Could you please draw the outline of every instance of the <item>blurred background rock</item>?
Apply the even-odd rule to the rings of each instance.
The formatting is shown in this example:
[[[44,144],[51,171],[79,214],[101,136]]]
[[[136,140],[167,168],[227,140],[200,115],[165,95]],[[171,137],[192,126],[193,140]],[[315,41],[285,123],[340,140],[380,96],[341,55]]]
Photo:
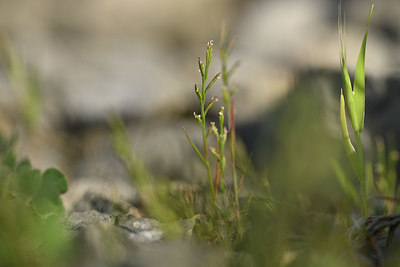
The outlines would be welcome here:
[[[341,86],[337,22],[338,0],[218,0],[181,0],[103,0],[67,1],[45,0],[1,0],[0,5],[0,34],[3,47],[11,46],[26,68],[40,77],[41,109],[35,135],[20,133],[20,154],[31,158],[33,165],[39,168],[55,166],[66,172],[71,180],[87,177],[95,177],[104,179],[127,178],[122,166],[115,156],[110,143],[107,116],[115,112],[123,117],[131,134],[134,152],[142,156],[154,173],[191,181],[203,180],[204,172],[180,128],[184,125],[195,140],[199,140],[199,129],[192,117],[193,111],[199,111],[192,85],[200,82],[196,61],[198,56],[203,57],[207,41],[213,39],[215,43],[212,73],[218,72],[221,65],[218,59],[219,32],[223,21],[227,22],[237,42],[230,61],[240,60],[242,64],[232,80],[240,86],[235,98],[238,131],[250,152],[261,153],[260,159],[268,158],[273,151],[270,144],[275,142],[276,130],[280,127],[276,120],[269,120],[271,114],[290,101],[282,101],[299,87],[311,88],[312,96],[319,96],[312,77],[318,77],[322,99],[327,96],[332,105],[328,105],[329,129],[337,139],[338,113],[334,101],[339,102],[339,90]],[[377,133],[384,135],[391,132],[399,137],[399,130],[400,16],[400,2],[396,0],[384,0],[376,3],[370,26],[366,55],[367,95],[367,126],[374,126]],[[350,72],[353,73],[372,1],[346,0],[342,4],[346,19],[346,45]],[[0,68],[0,125],[5,133],[22,126],[16,122],[21,118],[21,98],[10,82],[6,56],[3,56]],[[220,95],[221,82],[211,90],[210,95]],[[299,120],[294,113],[289,119]],[[333,75],[320,75],[327,72]]]

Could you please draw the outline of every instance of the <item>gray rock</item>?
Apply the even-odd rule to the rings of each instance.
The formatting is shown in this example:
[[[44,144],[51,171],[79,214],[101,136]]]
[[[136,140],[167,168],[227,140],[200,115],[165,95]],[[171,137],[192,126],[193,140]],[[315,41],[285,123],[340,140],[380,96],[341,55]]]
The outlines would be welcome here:
[[[155,220],[144,218],[138,218],[131,215],[122,215],[114,216],[93,210],[81,212],[74,212],[64,218],[62,222],[67,230],[81,232],[86,230],[90,227],[96,227],[100,226],[110,232],[117,231],[117,229],[122,229],[119,232],[128,237],[135,242],[144,243],[142,242],[149,243],[162,240],[163,235],[159,223]]]
[[[153,242],[162,240],[163,235],[158,222],[154,220],[146,218],[139,218],[129,215],[118,217],[116,225],[125,231],[129,232],[129,238],[130,238],[137,242]]]
[[[71,181],[70,184],[69,189],[66,194],[62,195],[62,199],[67,212],[84,212],[90,210],[94,210],[105,214],[112,215],[124,213],[128,213],[130,209],[134,208],[138,205],[139,201],[136,190],[128,183],[117,179],[106,181],[94,178],[82,178],[82,179]]]
[[[80,231],[81,231],[92,225],[95,225],[101,223],[112,224],[113,222],[111,215],[101,213],[97,211],[91,210],[90,211],[80,212],[75,212],[66,217],[63,222],[67,230]]]
[[[62,223],[66,229],[75,233],[76,244],[80,252],[78,257],[74,261],[73,266],[162,266],[166,264],[170,266],[214,266],[225,266],[230,254],[223,250],[216,247],[212,249],[200,246],[194,245],[186,239],[171,241],[163,240],[163,233],[158,222],[154,220],[145,218],[140,218],[130,215],[123,215],[113,216],[96,211],[92,210],[83,212],[74,212],[65,218]]]

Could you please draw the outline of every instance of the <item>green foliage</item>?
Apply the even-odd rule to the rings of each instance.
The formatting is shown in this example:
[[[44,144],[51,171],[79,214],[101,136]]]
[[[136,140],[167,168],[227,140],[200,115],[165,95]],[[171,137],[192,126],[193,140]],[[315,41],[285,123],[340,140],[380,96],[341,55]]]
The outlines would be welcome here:
[[[71,247],[69,234],[62,228],[60,221],[65,212],[60,195],[68,190],[66,175],[54,168],[49,168],[42,173],[40,170],[34,169],[28,159],[18,160],[14,150],[17,141],[16,134],[9,138],[0,135],[0,266],[55,266],[53,265],[65,266]],[[29,134],[38,127],[42,108],[42,100],[41,83],[36,71],[23,61],[7,41],[1,43],[1,50],[2,62],[6,71],[17,102],[18,119],[22,119],[24,128]]]
[[[228,67],[228,58],[234,45],[234,39],[230,38],[229,34],[229,30],[226,24],[223,24],[221,31],[221,35],[220,56],[222,64],[222,77],[223,87],[222,91],[224,104],[226,108],[227,112],[228,124],[230,135],[230,140],[231,160],[233,180],[235,201],[236,209],[239,210],[239,195],[238,180],[236,168],[236,133],[235,128],[234,109],[234,105],[233,96],[237,89],[237,86],[232,86],[230,83],[231,77],[239,66],[239,62],[235,62],[231,68]],[[222,133],[222,129],[220,132]]]
[[[216,137],[218,146],[218,150],[214,149],[216,148],[210,147],[210,149],[211,153],[216,157],[218,164],[218,171],[221,176],[221,178],[219,182],[217,179],[220,176],[217,176],[216,180],[216,187],[219,183],[220,189],[223,195],[226,195],[225,170],[226,166],[225,147],[227,139],[228,131],[224,125],[224,107],[221,107],[219,113],[218,112],[219,124],[220,126],[218,130],[214,123],[211,124],[211,128]],[[216,191],[217,193],[217,189],[215,189]]]
[[[351,199],[352,204],[356,206],[356,207],[360,207],[360,200],[358,194],[357,189],[350,179],[347,179],[347,178],[343,170],[336,161],[333,161],[333,167],[340,185],[344,192],[347,198]]]
[[[194,115],[201,127],[203,135],[203,140],[204,152],[202,155],[185,130],[186,137],[207,169],[209,181],[209,192],[214,198],[214,202],[209,202],[209,207],[205,206],[201,211],[206,217],[207,223],[202,225],[202,229],[210,229],[206,231],[199,231],[200,236],[206,237],[205,232],[215,233],[206,239],[212,242],[227,244],[226,241],[231,245],[242,238],[243,232],[241,221],[241,212],[239,206],[239,190],[236,166],[236,143],[234,119],[234,114],[233,95],[237,87],[230,87],[230,78],[239,65],[235,64],[231,69],[227,68],[227,60],[233,45],[233,41],[229,37],[227,28],[223,27],[221,35],[221,45],[220,50],[222,65],[223,89],[223,97],[224,103],[228,108],[227,112],[228,116],[228,122],[229,132],[225,125],[225,108],[221,106],[218,113],[219,127],[217,127],[213,121],[210,127],[206,132],[206,115],[209,109],[216,101],[215,96],[211,101],[208,107],[204,110],[206,96],[208,85],[205,90],[199,90],[197,85],[195,85],[195,91],[200,103],[201,115]],[[227,162],[225,152],[229,133],[230,135],[230,142],[233,188],[233,194],[228,188],[226,182],[226,166]],[[202,89],[207,78],[207,67],[211,63],[212,47],[213,44],[211,40],[207,45],[206,59],[206,68],[199,58],[199,68],[202,78]],[[211,175],[211,169],[208,157],[208,148],[210,150],[217,160],[217,164],[215,168],[216,177],[213,179]],[[213,147],[207,148],[207,139],[212,131],[215,135],[217,143],[217,149]],[[210,83],[211,85],[220,76],[219,72]],[[221,196],[217,196],[220,188]],[[223,227],[221,221],[226,223]]]
[[[148,183],[147,177],[151,176],[146,170],[142,161],[138,158],[132,153],[130,140],[124,123],[118,115],[114,115],[109,118],[108,122],[111,132],[112,141],[114,149],[116,153],[122,161],[127,170],[130,175],[134,180],[135,186],[140,187],[144,184]]]
[[[218,99],[219,98],[213,97],[210,102],[206,107],[206,96],[208,91],[220,76],[220,73],[216,74],[212,80],[207,85],[208,73],[209,68],[211,63],[213,47],[213,41],[209,41],[207,45],[206,56],[206,62],[205,67],[200,57],[198,59],[198,65],[202,80],[201,89],[195,83],[195,92],[198,99],[200,103],[200,114],[196,114],[194,111],[194,118],[198,121],[200,125],[202,130],[203,144],[203,155],[199,150],[189,136],[185,129],[183,127],[186,136],[191,145],[204,165],[207,171],[210,192],[217,192],[213,180],[211,172],[211,167],[210,165],[207,141],[210,134],[212,130],[212,126],[206,131],[206,116],[209,110]]]
[[[191,196],[192,200],[187,201],[182,191],[177,191],[173,184],[167,179],[155,179],[146,169],[142,161],[134,155],[124,123],[118,116],[114,116],[109,119],[113,146],[117,154],[133,179],[135,187],[141,196],[146,211],[152,217],[162,222],[164,228],[170,236],[182,235],[186,230],[178,222],[182,220],[193,220],[193,232],[197,238],[213,243],[223,244],[230,248],[235,241],[240,240],[243,234],[240,219],[237,178],[235,176],[233,196],[225,182],[226,158],[225,154],[228,131],[225,125],[225,119],[224,108],[221,106],[218,114],[219,124],[218,128],[213,121],[210,127],[206,130],[206,115],[218,98],[214,97],[206,106],[206,94],[220,76],[220,74],[215,75],[213,79],[207,83],[209,69],[212,57],[213,44],[211,40],[207,46],[205,64],[199,57],[198,64],[202,80],[201,89],[195,84],[195,92],[200,104],[200,114],[193,113],[195,118],[201,126],[204,148],[202,152],[197,147],[184,129],[187,138],[207,171],[209,185],[208,190],[199,189],[194,191]],[[209,155],[209,150],[217,158],[216,175],[215,181],[212,176]],[[217,138],[217,148],[209,147],[207,141],[212,132]],[[233,89],[229,87],[230,91],[230,98],[233,94]],[[233,145],[237,146],[235,138]],[[217,196],[220,189],[221,196]],[[229,120],[233,123],[233,117]]]
[[[64,211],[63,205],[61,200],[60,195],[67,191],[67,181],[65,175],[58,170],[53,168],[49,168],[42,174],[41,178],[41,182],[38,191],[34,192],[33,202],[36,207],[40,213],[45,214],[51,211],[59,213],[63,213]],[[32,179],[39,176],[39,172],[34,170],[31,171]]]
[[[184,128],[185,135],[207,172],[208,187],[176,184],[166,177],[155,177],[149,172],[144,163],[133,151],[128,132],[122,119],[117,116],[109,117],[109,123],[114,150],[125,166],[142,201],[145,215],[157,219],[168,238],[179,238],[190,235],[192,240],[226,248],[232,266],[357,266],[362,264],[347,233],[350,219],[345,222],[341,220],[352,211],[337,209],[328,195],[334,191],[331,183],[333,172],[329,167],[331,162],[320,155],[336,155],[336,143],[324,130],[323,106],[313,93],[297,87],[278,120],[276,153],[272,166],[268,166],[268,176],[256,173],[247,154],[243,156],[240,140],[236,140],[233,97],[238,87],[231,85],[231,78],[239,64],[228,67],[228,58],[234,43],[226,27],[222,30],[220,51],[222,70],[210,80],[208,76],[212,59],[213,43],[208,42],[204,63],[199,57],[198,65],[201,76],[201,86],[195,85],[195,93],[200,103],[200,113],[193,115],[201,127],[203,148],[199,149]],[[66,257],[68,234],[61,229],[58,223],[64,211],[60,195],[66,192],[68,187],[65,175],[56,169],[50,168],[42,172],[33,168],[28,160],[18,161],[14,151],[16,137],[7,139],[0,136],[0,266],[50,266],[68,264],[67,260],[60,262],[60,258]],[[373,179],[378,200],[383,200],[385,214],[397,211],[395,204],[398,196],[396,170],[398,153],[385,147],[382,141],[377,142],[378,161],[375,174],[371,162],[364,163],[361,141],[361,133],[364,127],[365,95],[365,54],[368,29],[368,24],[358,58],[353,87],[348,72],[341,29],[341,68],[344,83],[340,98],[340,116],[342,140],[348,158],[361,186],[361,202],[358,196],[357,188],[337,162],[333,163],[335,172],[349,206],[363,207],[364,216],[368,216],[367,193],[373,194]],[[18,59],[10,53],[10,77],[27,87],[27,98],[34,102],[24,104],[27,114],[39,104],[35,89],[31,89],[24,69]],[[209,99],[207,94],[221,75],[222,79],[222,94],[225,108],[219,107],[217,126],[213,121],[208,127],[208,111],[218,101],[216,97]],[[356,141],[355,147],[348,132],[346,106]],[[214,133],[217,147],[208,147],[209,139]],[[216,158],[217,166],[211,166],[209,152]],[[231,169],[232,177],[228,177],[228,165]],[[371,7],[368,23],[373,12]],[[232,179],[233,189],[228,184]]]
[[[373,4],[370,10],[367,24],[367,28],[360,50],[357,62],[354,80],[354,85],[352,90],[351,83],[347,67],[345,50],[343,42],[343,26],[341,20],[341,16],[339,16],[339,28],[340,46],[341,68],[343,81],[344,95],[341,91],[340,104],[340,117],[343,141],[348,158],[361,186],[361,193],[364,215],[366,218],[368,215],[368,209],[366,197],[366,188],[365,171],[361,139],[361,133],[364,127],[365,101],[365,54],[368,31],[368,27],[373,8]],[[357,152],[354,148],[349,137],[346,120],[345,105],[347,107],[357,144]]]
[[[28,159],[16,163],[16,157],[13,151],[14,147],[15,139],[8,140],[2,137],[1,136],[0,141],[2,149],[0,157],[1,161],[1,165],[2,173],[1,180],[7,193],[26,201],[33,209],[41,215],[46,215],[55,212],[59,214],[63,214],[64,210],[60,195],[67,191],[67,181],[65,175],[55,168],[48,168],[42,175],[38,169],[33,169]]]
[[[389,141],[386,148],[384,142],[380,137],[376,141],[377,161],[375,165],[375,177],[372,177],[375,186],[377,198],[383,201],[384,214],[391,214],[395,213],[399,211],[398,199],[399,193],[398,194],[397,175],[397,170],[396,170],[399,159],[399,154],[394,148],[394,143]],[[370,171],[373,176],[372,170]]]
[[[352,89],[347,67],[345,50],[343,42],[343,26],[339,19],[340,50],[341,57],[342,75],[344,84],[344,88],[346,99],[346,103],[348,107],[352,125],[355,132],[362,132],[364,125],[365,103],[365,54],[369,23],[372,12],[374,6],[372,5],[369,13],[367,25],[367,29],[363,39],[358,58],[356,68],[354,79],[354,85]]]
[[[47,169],[42,175],[39,170],[33,169],[28,160],[17,161],[14,151],[16,140],[15,136],[9,139],[0,135],[0,242],[0,266],[52,266],[69,251],[68,235],[59,224],[59,220],[64,213],[64,208],[59,195],[67,191],[67,181],[64,174],[53,168]]]

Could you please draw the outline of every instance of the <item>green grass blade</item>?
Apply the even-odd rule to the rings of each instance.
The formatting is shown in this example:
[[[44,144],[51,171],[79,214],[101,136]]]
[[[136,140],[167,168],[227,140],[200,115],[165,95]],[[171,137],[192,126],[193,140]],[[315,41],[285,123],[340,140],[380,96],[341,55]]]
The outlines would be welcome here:
[[[203,164],[207,166],[207,162],[206,161],[196,146],[192,140],[189,136],[185,128],[183,128],[185,134],[189,142],[192,146],[195,151],[200,159],[203,163]]]
[[[347,178],[343,170],[335,160],[332,163],[338,181],[342,189],[347,196],[351,198],[354,203],[358,206],[360,206],[360,201],[357,190],[355,186],[351,181],[351,180]]]
[[[342,90],[341,92],[340,103],[340,119],[342,132],[342,136],[345,149],[346,153],[348,157],[352,167],[356,174],[357,178],[359,178],[359,174],[358,159],[357,154],[353,146],[349,137],[346,119],[345,106],[345,102]]]
[[[341,27],[343,26],[339,25],[340,45],[341,67],[342,76],[344,88],[345,99],[350,118],[354,131],[359,131],[359,127],[357,119],[356,110],[356,105],[354,100],[354,96],[349,75],[346,61],[345,50],[343,42],[343,33]],[[341,23],[339,20],[339,24]]]
[[[367,24],[367,29],[365,33],[364,38],[360,50],[357,62],[354,80],[354,87],[353,85],[355,95],[354,98],[356,108],[357,118],[357,123],[359,127],[359,131],[361,132],[364,126],[365,106],[365,54],[369,23],[372,12],[374,5],[372,5],[370,11]]]

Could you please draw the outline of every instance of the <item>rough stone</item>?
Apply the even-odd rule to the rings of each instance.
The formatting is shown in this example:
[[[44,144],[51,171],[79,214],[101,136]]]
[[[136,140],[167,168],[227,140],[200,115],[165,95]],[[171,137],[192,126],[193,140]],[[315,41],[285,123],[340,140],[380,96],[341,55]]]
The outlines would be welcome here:
[[[82,212],[90,210],[94,210],[109,215],[121,213],[128,213],[130,208],[132,208],[138,205],[139,201],[136,190],[132,186],[125,182],[117,179],[106,181],[94,178],[89,178],[83,179],[84,178],[72,181],[66,194],[61,196],[67,212]]]
[[[81,231],[90,226],[96,224],[104,222],[104,223],[111,224],[113,221],[111,215],[104,214],[93,210],[88,210],[90,211],[80,212],[75,212],[71,214],[65,218],[63,223],[65,224],[67,230],[80,231]]]
[[[129,237],[135,241],[140,242],[150,242],[161,241],[163,234],[161,230],[160,231],[160,226],[158,222],[154,220],[146,218],[139,218],[129,215],[125,215],[127,216],[122,216],[118,218],[117,226],[126,231],[129,232]]]

